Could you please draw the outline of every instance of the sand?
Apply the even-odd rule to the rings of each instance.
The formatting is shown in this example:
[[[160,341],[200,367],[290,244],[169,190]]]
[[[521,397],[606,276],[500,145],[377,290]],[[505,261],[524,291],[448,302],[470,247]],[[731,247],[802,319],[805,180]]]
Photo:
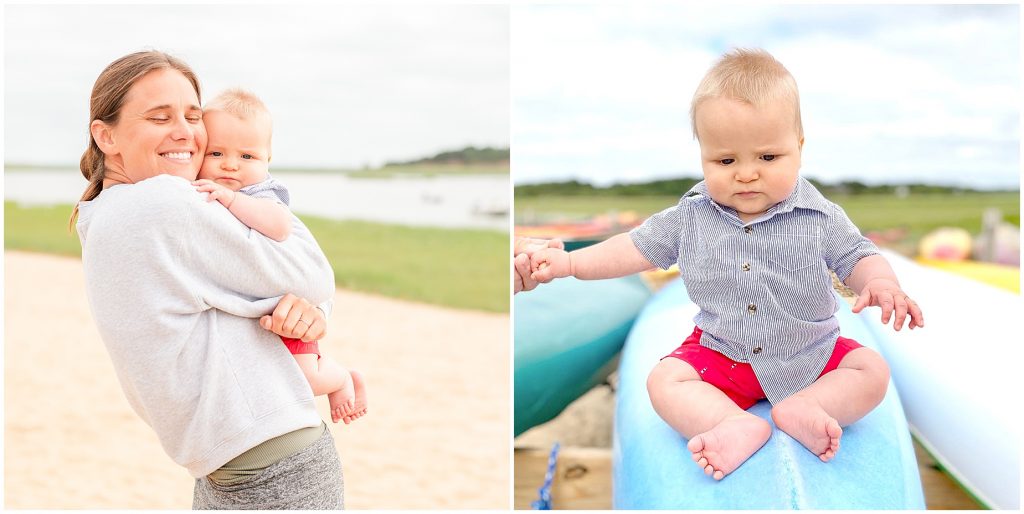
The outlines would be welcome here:
[[[370,414],[351,425],[331,425],[345,472],[347,508],[357,509],[419,509],[452,508],[507,509],[511,504],[509,316],[441,308],[338,290],[326,340],[321,343],[323,352],[364,373],[370,385]],[[8,508],[167,508],[188,509],[191,505],[193,479],[163,453],[153,432],[132,412],[119,387],[105,349],[93,325],[84,293],[81,263],[76,259],[9,251],[5,253],[5,401],[4,506]],[[329,420],[326,399],[319,398],[320,415]]]

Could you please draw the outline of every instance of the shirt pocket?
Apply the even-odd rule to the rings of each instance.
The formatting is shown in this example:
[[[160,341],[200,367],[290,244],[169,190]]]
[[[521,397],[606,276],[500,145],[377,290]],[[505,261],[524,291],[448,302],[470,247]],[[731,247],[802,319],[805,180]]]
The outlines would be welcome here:
[[[782,312],[802,321],[813,322],[825,320],[832,316],[834,304],[832,294],[831,279],[823,259],[820,238],[816,236],[804,235],[786,235],[772,238],[765,256],[768,267],[765,274],[765,286]]]

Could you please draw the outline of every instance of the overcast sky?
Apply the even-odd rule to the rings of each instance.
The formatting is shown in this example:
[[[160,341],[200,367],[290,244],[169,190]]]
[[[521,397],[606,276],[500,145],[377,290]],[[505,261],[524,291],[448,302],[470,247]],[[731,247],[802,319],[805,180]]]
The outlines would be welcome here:
[[[691,96],[704,73],[722,53],[733,47],[763,47],[791,70],[800,88],[805,138],[802,174],[829,182],[850,178],[871,183],[914,181],[982,187],[1020,187],[1020,100],[1019,7],[1014,5],[983,6],[789,5],[701,7],[661,4],[642,7],[605,5],[519,6],[512,7],[512,100],[514,179],[518,184],[575,179],[601,184],[700,175],[699,149],[692,137],[688,113]]]
[[[206,101],[226,87],[243,86],[263,97],[274,117],[274,165],[357,167],[414,158],[469,145],[508,146],[509,140],[509,15],[507,5],[392,6],[195,5],[164,6],[4,5],[5,81],[5,161],[9,163],[64,164],[75,166],[86,146],[90,89],[103,68],[118,57],[143,49],[160,49],[185,60],[198,74]]]

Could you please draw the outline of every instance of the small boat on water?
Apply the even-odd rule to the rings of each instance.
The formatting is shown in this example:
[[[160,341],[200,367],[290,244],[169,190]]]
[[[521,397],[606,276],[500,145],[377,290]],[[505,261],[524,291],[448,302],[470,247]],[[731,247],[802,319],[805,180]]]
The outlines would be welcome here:
[[[709,477],[692,461],[684,439],[653,411],[646,388],[646,377],[659,359],[673,350],[693,329],[692,319],[699,309],[689,299],[682,280],[673,280],[649,301],[632,328],[620,360],[613,444],[613,506],[617,509],[925,509],[925,503],[912,443],[898,392],[892,385],[882,403],[866,417],[844,429],[840,453],[830,462],[824,463],[789,436],[775,428],[769,441],[738,469],[718,482]],[[876,338],[859,316],[852,314],[846,301],[839,300],[839,318],[843,335],[878,350]],[[761,401],[749,411],[771,422],[769,402]]]
[[[606,378],[615,368],[615,360],[637,315],[652,294],[641,279],[636,275],[612,280],[582,281],[571,278],[559,279],[529,292],[514,295],[514,432],[517,436],[529,428],[553,419],[570,403]]]
[[[881,324],[879,308],[868,308],[865,315],[868,327],[880,344],[899,393],[906,403],[905,411],[913,434],[921,444],[960,485],[987,508],[1020,510],[1020,484],[1021,320],[1024,304],[1018,294],[938,269],[922,266],[894,252],[883,251],[899,278],[902,287],[923,309],[925,328],[897,332]]]

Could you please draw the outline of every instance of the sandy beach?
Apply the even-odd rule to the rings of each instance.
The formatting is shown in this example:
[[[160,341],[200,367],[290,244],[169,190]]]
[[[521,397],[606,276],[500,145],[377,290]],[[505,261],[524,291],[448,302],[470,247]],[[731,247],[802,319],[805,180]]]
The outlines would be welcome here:
[[[370,414],[351,425],[331,425],[345,472],[346,507],[354,509],[425,509],[448,508],[507,509],[510,505],[510,412],[509,316],[454,310],[338,290],[322,350],[347,366],[361,370],[369,381]],[[5,507],[40,509],[77,508],[191,508],[193,479],[163,453],[153,432],[129,408],[91,318],[84,292],[81,262],[76,259],[10,251],[5,254],[5,460]],[[326,398],[318,398],[319,412],[329,420]]]

